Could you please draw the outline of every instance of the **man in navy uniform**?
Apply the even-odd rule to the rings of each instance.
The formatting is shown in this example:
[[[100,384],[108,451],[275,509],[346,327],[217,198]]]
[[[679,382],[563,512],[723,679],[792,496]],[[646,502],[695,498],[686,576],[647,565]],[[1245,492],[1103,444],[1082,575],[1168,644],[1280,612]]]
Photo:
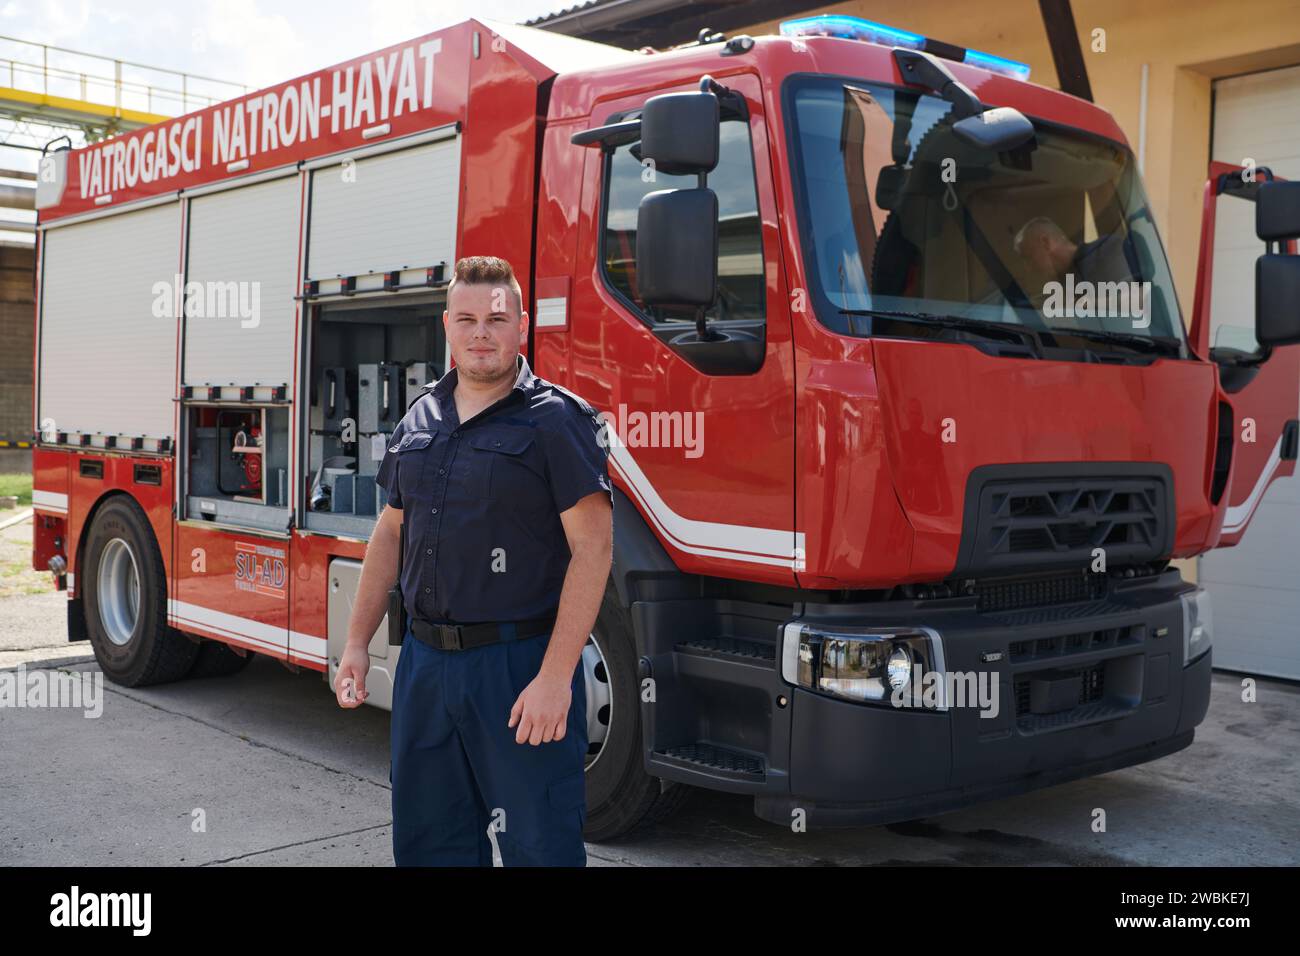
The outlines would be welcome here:
[[[364,698],[369,642],[387,609],[388,594],[398,576],[399,532],[405,530],[400,587],[409,621],[394,678],[391,726],[393,849],[396,865],[493,865],[488,828],[492,826],[504,865],[584,866],[586,703],[581,654],[595,620],[612,563],[612,498],[601,419],[579,396],[535,375],[519,351],[529,326],[512,266],[500,258],[475,256],[457,261],[443,320],[455,366],[412,403],[390,439],[376,479],[389,495],[368,545],[336,684],[340,706],[358,707]],[[343,685],[350,677],[357,690],[350,698]]]

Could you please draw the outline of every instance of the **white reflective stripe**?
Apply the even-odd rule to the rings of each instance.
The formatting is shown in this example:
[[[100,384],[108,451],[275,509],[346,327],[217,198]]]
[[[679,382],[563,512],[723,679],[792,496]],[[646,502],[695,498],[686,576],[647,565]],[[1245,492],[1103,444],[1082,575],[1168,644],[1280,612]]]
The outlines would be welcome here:
[[[289,631],[289,648],[291,655],[311,658],[322,662],[326,661],[327,643],[325,638],[294,631]]]
[[[37,508],[66,511],[68,506],[68,498],[67,494],[45,491],[34,489],[32,493],[33,506]]]
[[[567,298],[563,297],[538,299],[535,320],[536,327],[562,326],[566,323],[567,307]]]
[[[168,599],[168,612],[180,625],[191,624],[219,632],[226,636],[234,637],[281,651],[285,650],[287,639],[287,629],[243,618],[190,603]]]
[[[188,624],[280,651],[288,650],[292,655],[311,658],[324,663],[326,656],[326,639],[317,636],[292,631],[185,602],[169,600],[168,607],[169,615],[179,627]]]
[[[1221,533],[1235,533],[1245,527],[1277,470],[1281,465],[1281,449],[1283,437],[1279,437],[1266,464],[1250,494],[1245,501],[1227,509]]]
[[[66,584],[69,591],[73,590],[75,583],[75,573],[71,572],[66,572]]]
[[[803,565],[804,533],[713,522],[687,518],[677,513],[662,499],[621,440],[611,440],[609,451],[615,467],[661,532],[678,548],[689,553],[745,562],[795,568]],[[611,434],[615,434],[612,421],[608,416],[605,420]]]

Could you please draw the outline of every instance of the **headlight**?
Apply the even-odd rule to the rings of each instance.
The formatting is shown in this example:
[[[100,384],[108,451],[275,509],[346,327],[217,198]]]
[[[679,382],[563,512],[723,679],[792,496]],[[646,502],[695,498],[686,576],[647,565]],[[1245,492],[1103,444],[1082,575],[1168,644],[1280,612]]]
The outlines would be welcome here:
[[[1195,591],[1182,594],[1183,622],[1184,667],[1188,665],[1210,650],[1213,630],[1212,609],[1209,591],[1199,586]]]
[[[912,680],[913,657],[908,648],[904,646],[895,644],[887,661],[887,678],[891,690],[896,690],[902,687],[906,687]]]
[[[833,625],[823,626],[802,622],[789,622],[784,628],[782,654],[782,673],[787,682],[821,693],[854,701],[889,704],[896,690],[912,706],[919,706],[921,701],[912,702],[912,689],[920,684],[920,676],[928,672],[943,674],[942,644],[938,633],[928,628],[876,628]],[[937,707],[947,708],[941,692]]]

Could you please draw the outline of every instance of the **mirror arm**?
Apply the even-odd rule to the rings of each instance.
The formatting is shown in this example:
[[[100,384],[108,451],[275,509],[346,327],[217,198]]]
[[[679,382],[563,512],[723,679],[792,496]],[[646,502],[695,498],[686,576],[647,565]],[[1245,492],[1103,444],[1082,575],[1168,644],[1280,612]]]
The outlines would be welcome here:
[[[708,307],[699,306],[695,309],[696,330],[699,341],[712,341],[715,337],[720,338],[709,328],[706,313]],[[701,170],[697,175],[697,188],[703,189],[707,187],[707,174]],[[703,79],[713,82],[708,76]],[[715,303],[718,297],[715,292]],[[704,85],[703,80],[701,84],[702,90]]]
[[[571,144],[584,147],[597,145],[608,149],[634,142],[640,138],[641,121],[639,117],[637,119],[624,121],[580,131],[571,136]]]
[[[719,83],[706,73],[700,78],[699,88],[701,92],[710,92],[716,95],[720,102],[720,106],[729,108],[742,119],[747,120],[751,117],[744,97],[736,91]]]
[[[892,54],[905,82],[924,87],[936,93],[945,100],[953,104],[955,119],[959,120],[985,113],[985,107],[970,89],[956,79],[950,71],[932,55],[921,51],[894,47]]]

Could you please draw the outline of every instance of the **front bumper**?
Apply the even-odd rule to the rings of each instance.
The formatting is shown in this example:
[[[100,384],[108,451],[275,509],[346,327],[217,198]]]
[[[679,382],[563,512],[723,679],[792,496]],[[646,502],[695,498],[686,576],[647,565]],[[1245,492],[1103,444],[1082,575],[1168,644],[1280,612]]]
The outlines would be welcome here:
[[[871,825],[905,820],[1145,762],[1187,747],[1208,708],[1212,654],[1208,653],[1184,668],[1182,593],[1191,589],[1174,570],[1159,577],[1121,585],[1099,602],[984,614],[955,602],[822,606],[807,605],[802,619],[822,625],[923,626],[940,632],[947,671],[997,673],[997,716],[983,717],[975,706],[929,711],[851,702],[785,684],[790,694],[786,793],[768,787],[755,794],[755,811],[760,817],[787,826],[798,809],[811,826]],[[1071,710],[1035,715],[1030,707],[1028,678],[1046,671],[1089,674],[1097,693]]]

